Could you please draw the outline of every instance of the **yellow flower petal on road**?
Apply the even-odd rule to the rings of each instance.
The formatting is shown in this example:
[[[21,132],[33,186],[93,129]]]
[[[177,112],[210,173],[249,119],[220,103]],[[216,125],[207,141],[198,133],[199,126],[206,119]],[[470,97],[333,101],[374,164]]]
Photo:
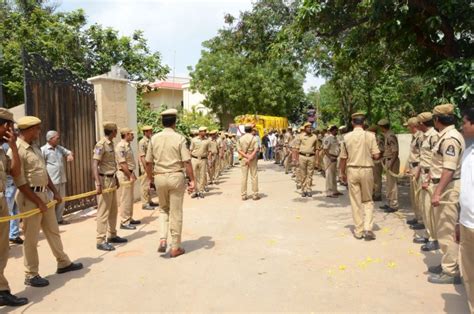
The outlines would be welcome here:
[[[388,263],[387,266],[388,268],[393,269],[397,267],[395,266],[397,266],[395,262],[392,261]]]
[[[382,233],[386,234],[390,232],[390,229],[386,227],[385,226],[382,230]]]
[[[297,220],[301,219],[301,216],[297,216],[295,217]]]
[[[268,243],[270,245],[274,245],[278,242],[275,240],[269,240]]]
[[[415,253],[416,252],[412,249],[409,249],[408,252],[409,255],[414,255]]]
[[[340,265],[339,268],[339,270],[344,271],[347,269],[347,266],[343,265]]]
[[[367,262],[363,261],[359,261],[358,263],[358,267],[362,269],[366,269],[367,267]]]
[[[366,260],[367,263],[369,263],[373,262],[373,259],[371,257],[367,257]]]
[[[246,238],[242,235],[238,235],[234,238],[237,240],[243,240]]]

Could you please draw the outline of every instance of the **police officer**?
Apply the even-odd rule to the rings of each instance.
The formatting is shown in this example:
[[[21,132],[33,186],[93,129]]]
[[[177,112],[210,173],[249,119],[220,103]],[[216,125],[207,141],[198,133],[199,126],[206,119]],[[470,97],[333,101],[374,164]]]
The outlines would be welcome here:
[[[459,247],[454,238],[456,224],[458,221],[458,207],[460,183],[461,158],[465,147],[464,137],[456,130],[455,123],[454,106],[450,104],[435,106],[433,112],[435,128],[439,131],[439,139],[433,149],[432,161],[433,165],[430,170],[431,183],[433,184],[433,192],[431,202],[434,214],[436,232],[441,252],[442,252],[441,267],[437,266],[429,268],[430,275],[427,280],[432,283],[443,284],[456,284],[460,283],[458,256]]]
[[[216,177],[216,169],[218,154],[217,134],[217,130],[213,130],[209,132],[210,137],[209,148],[210,154],[208,162],[209,182],[209,184],[214,184],[217,178]]]
[[[419,123],[418,128],[423,132],[420,150],[420,171],[417,175],[418,183],[419,188],[422,187],[419,194],[419,202],[421,210],[423,214],[423,221],[426,228],[425,233],[418,237],[414,237],[413,243],[423,244],[420,250],[427,251],[431,251],[439,249],[439,245],[437,239],[436,231],[431,203],[431,195],[428,190],[429,186],[431,185],[430,178],[430,169],[433,165],[432,160],[433,155],[432,150],[438,141],[440,136],[434,127],[433,117],[431,112],[422,112],[417,117]]]
[[[142,222],[133,219],[134,182],[136,182],[137,178],[134,172],[136,167],[135,159],[133,153],[130,143],[134,140],[134,132],[130,128],[126,127],[120,130],[121,140],[116,146],[116,158],[118,171],[117,176],[120,188],[118,189],[118,193],[120,201],[120,209],[121,221],[120,228],[127,230],[135,230],[136,228],[134,225],[140,224]]]
[[[408,165],[407,174],[414,178],[418,177],[419,170],[421,141],[422,141],[422,132],[418,130],[418,117],[411,117],[405,125],[409,130],[412,135],[410,146],[410,151],[408,159]],[[416,185],[412,178],[410,181],[410,203],[415,215],[413,219],[406,221],[410,225],[410,229],[415,230],[421,230],[425,228],[423,221],[423,215],[420,204],[419,199],[419,191],[416,190],[417,184]]]
[[[116,249],[109,243],[124,243],[129,240],[117,236],[116,228],[118,211],[117,202],[117,194],[115,190],[103,194],[102,191],[106,189],[117,189],[116,171],[117,172],[116,158],[113,140],[117,134],[117,125],[112,122],[107,122],[103,121],[104,137],[96,143],[93,153],[93,165],[92,169],[96,187],[98,207],[97,212],[97,249],[107,251],[111,251]]]
[[[190,149],[191,152],[193,172],[195,176],[196,182],[196,193],[192,196],[193,198],[197,197],[204,198],[204,191],[207,173],[207,160],[211,157],[211,153],[209,147],[210,142],[205,137],[207,131],[207,127],[200,127],[199,130],[198,136],[194,137],[191,142]]]
[[[16,143],[16,137],[13,128],[13,114],[8,110],[4,108],[0,108],[0,143],[5,143],[6,141],[11,149],[11,159],[7,156],[4,150],[0,147],[0,217],[5,217],[9,216],[9,211],[5,196],[5,189],[7,185],[7,174],[13,176],[17,176],[20,174],[21,168],[20,160]],[[28,303],[28,298],[20,298],[11,294],[8,282],[4,275],[4,271],[7,264],[9,252],[9,222],[0,223],[0,306],[6,305],[9,306],[21,306]]]
[[[311,197],[311,185],[314,169],[314,158],[316,151],[317,138],[312,132],[311,127],[311,123],[308,122],[303,125],[304,130],[298,139],[295,150],[294,155],[295,160],[298,162],[301,176],[302,197]]]
[[[143,134],[143,138],[139,141],[138,146],[140,173],[141,193],[142,209],[147,210],[151,210],[160,205],[153,202],[150,193],[150,187],[148,184],[149,181],[146,177],[146,163],[145,158],[148,147],[149,142],[152,135],[153,129],[151,126],[143,126],[142,129]]]
[[[19,119],[17,123],[20,130],[20,135],[17,141],[18,153],[22,167],[19,175],[13,178],[19,190],[16,197],[16,201],[19,206],[20,213],[23,213],[36,208],[40,209],[41,213],[27,218],[23,219],[25,237],[23,249],[26,270],[25,284],[35,287],[43,287],[49,285],[49,281],[39,275],[38,240],[41,229],[58,263],[57,273],[63,273],[78,270],[84,268],[81,263],[72,263],[64,251],[54,208],[48,208],[46,204],[49,202],[48,188],[54,195],[54,199],[58,202],[62,201],[60,196],[49,176],[47,172],[46,165],[40,149],[34,142],[39,139],[41,128],[41,120],[36,117],[30,116],[26,116]],[[9,154],[10,158],[13,159],[13,152],[10,147]]]
[[[161,112],[162,122],[164,129],[152,137],[149,146],[146,157],[147,167],[147,176],[150,181],[154,180],[156,186],[158,186],[158,194],[160,206],[160,243],[158,251],[162,253],[166,252],[167,246],[168,230],[170,230],[172,240],[170,254],[172,258],[182,255],[186,252],[181,246],[181,239],[183,215],[183,201],[186,188],[185,171],[189,180],[188,191],[191,192],[194,190],[194,176],[191,161],[191,156],[189,151],[186,146],[186,139],[180,134],[176,132],[177,109],[169,109]]]
[[[284,153],[285,157],[284,158],[284,162],[285,174],[288,174],[290,170],[291,164],[291,159],[292,155],[290,145],[293,139],[293,133],[292,128],[293,127],[289,126],[287,131],[284,135]]]
[[[341,147],[340,162],[340,170],[343,181],[348,183],[350,199],[355,227],[354,236],[357,239],[365,238],[366,241],[375,240],[375,235],[372,230],[373,228],[373,214],[374,204],[372,200],[373,184],[373,160],[380,159],[380,152],[378,148],[374,134],[364,130],[365,114],[360,112],[352,114],[352,123],[354,130],[344,136],[344,143]]]
[[[336,137],[338,130],[337,126],[334,125],[329,128],[329,135],[325,139],[323,145],[324,152],[325,154],[324,159],[324,163],[326,166],[325,172],[326,178],[326,196],[328,197],[335,198],[342,194],[337,189],[337,170],[336,166],[340,151],[340,146],[339,142]]]
[[[257,171],[258,153],[258,144],[256,139],[254,135],[252,135],[252,125],[246,123],[245,128],[245,134],[241,137],[239,139],[237,143],[237,149],[240,157],[241,163],[242,178],[241,181],[241,194],[242,200],[247,200],[247,188],[248,174],[250,173],[252,188],[253,196],[253,200],[259,200],[260,198],[258,194],[258,175]]]
[[[397,177],[392,174],[399,174],[400,162],[398,155],[399,154],[398,141],[396,136],[390,128],[390,124],[388,120],[382,119],[377,123],[380,129],[384,136],[384,144],[383,161],[387,170],[386,177],[386,191],[388,202],[389,203],[380,207],[382,209],[387,213],[390,213],[398,211],[399,204],[398,203],[398,182]],[[391,173],[387,172],[390,171]]]

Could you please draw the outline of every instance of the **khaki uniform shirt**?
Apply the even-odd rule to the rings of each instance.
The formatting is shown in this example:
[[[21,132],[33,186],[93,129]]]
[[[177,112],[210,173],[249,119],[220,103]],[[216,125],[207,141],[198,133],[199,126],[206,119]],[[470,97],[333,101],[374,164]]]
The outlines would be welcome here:
[[[145,136],[139,141],[138,146],[138,156],[141,157],[145,157],[148,149],[148,147],[150,140],[148,137]],[[145,169],[141,162],[139,162],[140,168],[140,170],[142,174],[145,173]]]
[[[192,157],[202,158],[206,158],[208,156],[209,148],[210,141],[206,139],[202,139],[199,137],[194,137],[191,142],[190,149]]]
[[[317,140],[318,140],[316,135],[312,134],[308,135],[306,133],[302,133],[299,137],[296,143],[296,147],[299,151],[299,153],[306,154],[314,154],[316,150]]]
[[[100,174],[104,174],[109,175],[113,174],[117,171],[114,146],[112,141],[105,137],[96,143],[93,154],[93,159],[99,161],[98,169]]]
[[[348,133],[344,136],[344,140],[343,144],[341,148],[340,159],[347,159],[347,167],[373,167],[374,164],[372,156],[381,153],[377,145],[376,139],[374,134],[370,132],[366,131],[359,127],[356,127],[352,132]]]
[[[258,144],[255,138],[252,134],[248,133],[247,133],[240,137],[237,143],[237,148],[239,151],[243,151],[245,154],[249,154],[258,149]]]
[[[383,157],[389,159],[397,158],[399,149],[398,146],[398,140],[395,134],[390,130],[389,130],[385,133],[384,137],[385,139],[384,144],[384,148]]]
[[[11,169],[11,161],[9,157],[7,155],[2,147],[0,147],[0,192],[5,192],[5,191],[7,184],[7,174],[9,174]]]
[[[128,163],[127,164],[129,171],[133,172],[135,170],[136,166],[135,160],[132,149],[130,143],[123,139],[117,144],[116,149],[116,153],[117,169],[121,169],[120,163],[124,163]]]
[[[331,156],[332,157],[336,158],[339,156],[340,152],[340,146],[338,140],[335,135],[329,134],[325,139],[323,145],[323,149],[327,151]]]
[[[217,155],[218,151],[218,144],[216,140],[212,139],[211,139],[209,143],[209,151],[210,151],[212,155]]]
[[[188,162],[191,158],[190,153],[186,146],[186,138],[171,128],[166,128],[156,134],[151,138],[146,157],[146,163],[154,163],[154,172],[159,174],[168,173],[179,172],[184,170],[184,162]]]
[[[416,133],[412,135],[412,139],[410,145],[410,154],[409,152],[408,162],[411,163],[419,162],[420,160],[420,153],[421,145],[423,134],[423,132],[419,131],[416,132]]]
[[[19,176],[14,178],[15,185],[18,187],[26,184],[31,187],[44,187],[48,185],[48,175],[47,171],[46,164],[41,151],[39,147],[34,144],[30,145],[22,139],[18,137],[17,142],[17,146],[21,164],[21,171]],[[7,155],[12,159],[12,154],[10,150]]]
[[[422,140],[420,148],[420,164],[421,168],[428,169],[432,166],[432,158],[433,154],[432,150],[438,141],[439,139],[439,135],[437,131],[436,131],[434,127],[430,127],[427,131],[423,133]]]
[[[431,178],[441,178],[442,170],[446,169],[454,171],[453,179],[460,179],[461,164],[462,154],[465,148],[465,142],[463,136],[456,130],[454,126],[449,126],[439,133],[439,139],[432,151],[432,167],[430,168]]]

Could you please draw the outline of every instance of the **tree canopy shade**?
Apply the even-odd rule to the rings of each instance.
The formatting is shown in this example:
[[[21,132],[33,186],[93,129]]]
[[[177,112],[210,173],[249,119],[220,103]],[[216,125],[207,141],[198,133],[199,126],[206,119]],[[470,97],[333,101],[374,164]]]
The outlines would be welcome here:
[[[278,116],[290,116],[293,112],[293,107],[298,105],[305,100],[303,86],[305,69],[300,64],[288,62],[279,55],[274,54],[271,48],[272,44],[277,40],[281,29],[292,22],[296,12],[296,7],[281,0],[263,0],[255,3],[251,11],[242,13],[238,19],[228,14],[225,18],[225,27],[220,29],[217,36],[203,43],[204,50],[199,61],[191,73],[192,81],[192,88],[197,90],[206,95],[205,105],[212,109],[225,126],[232,121],[233,116],[250,113],[267,114]]]
[[[66,13],[62,12],[57,12],[55,7],[42,0],[2,0],[0,4],[0,77],[7,106],[13,106],[23,102],[23,72],[21,56],[22,49],[32,53],[38,53],[50,61],[57,67],[65,67],[84,79],[108,72],[111,66],[117,64],[126,69],[132,80],[154,80],[162,77],[169,72],[169,68],[162,64],[161,55],[157,52],[151,51],[141,31],[136,31],[130,36],[120,36],[117,30],[96,24],[88,26],[85,12],[81,10]]]

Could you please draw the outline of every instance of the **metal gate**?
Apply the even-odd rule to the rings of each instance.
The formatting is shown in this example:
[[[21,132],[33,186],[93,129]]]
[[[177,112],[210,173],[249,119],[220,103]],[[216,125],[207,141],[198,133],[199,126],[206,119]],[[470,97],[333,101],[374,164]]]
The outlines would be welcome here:
[[[45,135],[48,130],[57,130],[60,134],[60,144],[73,152],[75,158],[73,162],[66,165],[67,182],[66,187],[66,195],[76,195],[96,189],[91,174],[91,165],[92,150],[96,141],[95,131],[96,125],[96,109],[93,85],[81,79],[66,69],[54,69],[51,63],[36,54],[23,53],[25,73],[25,100],[26,114],[36,116],[42,120],[42,127],[40,141],[40,146],[46,143]],[[68,213],[91,207],[96,205],[96,196],[90,197],[66,203],[66,212]]]

